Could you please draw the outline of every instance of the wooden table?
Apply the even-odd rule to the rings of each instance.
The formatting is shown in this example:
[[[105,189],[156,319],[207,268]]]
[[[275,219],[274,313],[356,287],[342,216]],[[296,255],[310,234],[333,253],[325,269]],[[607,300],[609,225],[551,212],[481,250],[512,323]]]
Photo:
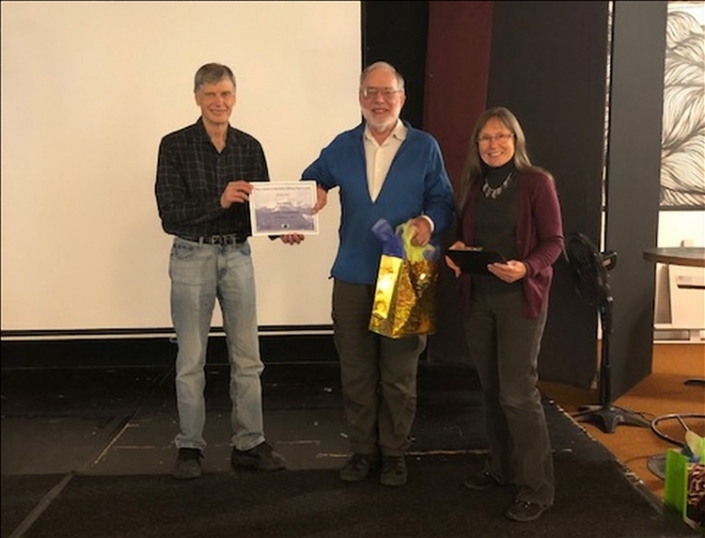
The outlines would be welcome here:
[[[644,259],[654,262],[677,265],[700,267],[705,267],[705,247],[667,247],[663,248],[653,248],[645,249],[643,253]]]
[[[667,247],[663,248],[655,248],[645,249],[643,254],[644,259],[652,262],[676,265],[698,267],[705,267],[705,247]],[[649,458],[647,462],[647,466],[657,477],[665,479],[665,455],[656,455]],[[676,442],[669,438],[665,438],[658,430],[656,426],[662,420],[672,418],[677,418],[683,424],[681,417],[683,414],[672,414],[660,417],[656,417],[651,423],[651,428],[658,436],[671,442]],[[696,378],[692,379],[687,379],[683,384],[701,386],[705,386],[705,378]],[[691,286],[695,288],[700,288],[702,284],[698,283]],[[683,443],[677,443],[680,447]]]
[[[662,248],[653,248],[645,249],[642,256],[647,260],[659,263],[685,266],[700,267],[705,267],[705,247],[666,247]],[[685,385],[705,385],[705,379],[696,378],[698,379],[689,379],[685,381]],[[699,280],[694,280],[685,287],[696,289],[702,289],[705,285]]]

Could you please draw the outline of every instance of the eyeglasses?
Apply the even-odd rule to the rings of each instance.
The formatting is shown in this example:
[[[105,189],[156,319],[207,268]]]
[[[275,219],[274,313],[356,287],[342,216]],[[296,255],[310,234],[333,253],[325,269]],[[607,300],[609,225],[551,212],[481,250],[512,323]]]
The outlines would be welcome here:
[[[477,138],[477,143],[484,143],[488,144],[494,141],[502,143],[505,142],[515,135],[512,133],[501,133],[493,136],[489,135],[483,135]]]
[[[403,90],[398,90],[391,88],[386,88],[366,87],[361,89],[361,93],[363,97],[368,99],[375,98],[380,94],[385,99],[390,99],[397,93],[403,92]]]

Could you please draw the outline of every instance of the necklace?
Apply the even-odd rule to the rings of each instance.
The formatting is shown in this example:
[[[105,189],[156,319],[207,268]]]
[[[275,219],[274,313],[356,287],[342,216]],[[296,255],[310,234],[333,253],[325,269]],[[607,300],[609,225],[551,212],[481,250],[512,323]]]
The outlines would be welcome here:
[[[490,187],[486,177],[482,189],[484,196],[490,198],[495,199],[502,194],[502,193],[508,186],[513,173],[510,172],[500,186],[496,188]]]

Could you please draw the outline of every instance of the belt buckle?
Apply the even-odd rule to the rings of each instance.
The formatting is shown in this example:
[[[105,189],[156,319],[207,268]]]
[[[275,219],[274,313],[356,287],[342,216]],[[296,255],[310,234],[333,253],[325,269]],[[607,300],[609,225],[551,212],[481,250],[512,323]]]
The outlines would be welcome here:
[[[224,235],[213,235],[207,238],[207,242],[214,245],[224,245],[237,244],[244,241],[236,234],[226,234]]]
[[[211,240],[212,244],[221,246],[225,245],[236,244],[238,241],[238,236],[235,234],[226,234],[224,235],[215,235],[211,236]]]

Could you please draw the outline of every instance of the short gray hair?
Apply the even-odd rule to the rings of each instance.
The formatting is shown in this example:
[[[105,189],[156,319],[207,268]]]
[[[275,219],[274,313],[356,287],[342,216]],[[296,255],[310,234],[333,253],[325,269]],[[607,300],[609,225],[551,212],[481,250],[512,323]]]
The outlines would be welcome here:
[[[399,90],[404,90],[404,78],[392,65],[387,62],[383,61],[378,61],[371,64],[364,69],[361,74],[359,84],[361,90],[367,76],[371,71],[376,69],[381,68],[385,69],[391,72],[396,78]]]
[[[194,79],[194,93],[198,91],[204,84],[216,84],[224,79],[229,79],[235,88],[236,84],[235,77],[231,69],[227,65],[216,63],[209,63],[200,67],[196,73]]]

